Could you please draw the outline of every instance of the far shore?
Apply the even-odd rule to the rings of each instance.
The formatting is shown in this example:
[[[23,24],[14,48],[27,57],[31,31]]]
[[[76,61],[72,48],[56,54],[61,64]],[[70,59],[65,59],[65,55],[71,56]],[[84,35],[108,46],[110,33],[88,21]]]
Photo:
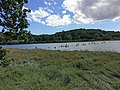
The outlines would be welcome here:
[[[27,43],[22,42],[24,43],[0,43],[0,45],[15,45],[28,44],[42,44],[55,43],[67,43],[80,42],[96,42],[109,41],[120,41],[120,40],[95,40],[97,41],[94,40],[92,41],[68,41],[56,42],[39,42]]]

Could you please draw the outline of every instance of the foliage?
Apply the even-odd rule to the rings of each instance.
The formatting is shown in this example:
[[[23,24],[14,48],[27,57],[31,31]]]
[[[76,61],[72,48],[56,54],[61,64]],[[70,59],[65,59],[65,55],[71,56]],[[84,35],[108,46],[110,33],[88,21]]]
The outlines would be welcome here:
[[[3,60],[1,61],[1,65],[2,67],[6,67],[10,65],[11,64],[11,60],[7,59],[8,60]]]
[[[22,29],[27,28],[28,24],[26,17],[27,17],[26,12],[30,11],[31,10],[27,9],[22,8],[24,7],[24,3],[28,3],[28,1],[26,0],[0,0],[0,26],[4,27],[3,28],[3,31],[8,30],[10,32],[18,32],[20,30],[24,30]]]
[[[98,29],[78,29],[74,30],[66,31],[56,33],[52,35],[33,35],[35,39],[36,42],[67,42],[82,41],[91,41],[106,40],[120,40],[120,32],[118,31],[119,32],[111,31],[106,31]]]
[[[2,49],[1,45],[0,47],[0,65],[4,67],[8,66],[10,64],[10,60],[5,60],[6,52],[6,50],[4,49]]]
[[[3,49],[2,48],[0,45],[0,60],[2,60],[6,54],[6,51]]]
[[[0,42],[3,42],[4,37],[3,34],[0,34]]]
[[[12,64],[5,68],[1,67],[0,68],[0,90],[119,90],[120,88],[120,55],[119,53],[105,52],[90,52],[86,51],[84,52],[74,51],[70,52],[66,51],[56,51],[36,50],[29,50],[11,49],[7,49],[7,51],[10,51],[7,56],[6,60],[12,60]]]
[[[18,43],[42,43],[46,42],[44,43],[49,42],[73,42],[88,41],[94,41],[109,40],[120,40],[120,33],[118,30],[117,32],[113,31],[107,31],[96,29],[76,29],[78,30],[74,30],[68,31],[60,32],[50,35],[46,34],[42,35],[35,35],[31,34],[30,30],[29,33],[27,30],[21,31],[17,33],[10,32],[0,33],[0,43],[3,44],[10,43],[8,44],[12,43],[10,44]],[[21,40],[25,40],[23,41],[21,42]],[[18,41],[16,42],[13,41]]]
[[[30,12],[30,9],[24,7],[24,4],[29,2],[27,1],[29,0],[0,0],[0,26],[4,27],[3,28],[2,33],[3,34],[5,35],[0,35],[0,42],[5,44],[9,43],[13,43],[12,42],[14,39],[14,37],[16,41],[17,40],[19,42],[21,38],[26,42],[28,41],[27,39],[27,35],[26,30],[23,30],[28,27],[29,23],[28,25],[27,16],[27,12]]]

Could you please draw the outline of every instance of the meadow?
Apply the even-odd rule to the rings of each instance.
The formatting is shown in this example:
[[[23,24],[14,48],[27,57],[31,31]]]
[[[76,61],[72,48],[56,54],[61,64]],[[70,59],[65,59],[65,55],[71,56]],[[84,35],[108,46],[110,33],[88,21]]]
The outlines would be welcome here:
[[[6,49],[7,53],[6,58],[5,56],[4,62],[1,63],[0,68],[0,90],[120,90],[120,53],[110,52],[99,52],[79,51],[57,51],[41,50],[37,50],[17,49]]]

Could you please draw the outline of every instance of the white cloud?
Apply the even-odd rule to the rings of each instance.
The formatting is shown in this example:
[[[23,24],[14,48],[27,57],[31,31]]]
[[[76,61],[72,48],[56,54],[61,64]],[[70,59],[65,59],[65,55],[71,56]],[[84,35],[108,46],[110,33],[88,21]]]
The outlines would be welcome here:
[[[62,14],[66,14],[66,11],[62,11]]]
[[[50,9],[47,7],[46,7],[42,9],[45,9],[43,10],[49,13],[54,13],[52,9]]]
[[[30,15],[31,13],[31,17],[34,21],[44,24],[46,23],[43,21],[41,21],[41,19],[46,17],[50,15],[49,13],[45,11],[41,8],[37,9],[39,10],[31,11]]]
[[[120,16],[115,18],[111,21],[116,21],[120,20]]]
[[[45,0],[44,3],[46,6],[48,4]]]
[[[32,20],[36,22],[51,26],[60,26],[67,25],[73,23],[81,24],[82,22],[83,24],[90,23],[94,23],[99,21],[108,20],[116,21],[120,20],[120,0],[63,0],[63,2],[60,8],[62,7],[63,9],[63,11],[60,11],[57,13],[54,5],[58,4],[53,0],[47,0],[49,1],[44,1],[44,4],[48,5],[47,6],[47,7],[37,9],[39,10],[32,11],[27,19],[30,21],[32,21]],[[63,15],[58,14],[58,13],[62,12]],[[70,12],[70,13],[73,13],[69,15],[66,14]],[[49,5],[53,5],[52,7]],[[27,7],[22,7],[25,8]]]
[[[44,4],[49,6],[58,4],[53,0],[49,1],[44,1]]]
[[[32,22],[32,19],[30,18],[25,18],[29,21]]]
[[[45,6],[46,5],[50,5],[49,6],[53,4],[50,2],[44,1]]]
[[[52,15],[50,16],[46,19],[46,21],[47,25],[52,26],[58,26],[67,25],[71,23],[71,20],[69,15],[64,15],[62,18],[58,15]]]
[[[53,10],[49,9],[47,9],[48,12],[53,13],[54,13]]]
[[[31,22],[32,22],[31,14],[29,13],[27,13],[27,18],[26,19]]]
[[[64,0],[63,5],[62,3],[62,7],[66,10],[71,11],[69,12],[74,12],[76,9],[77,4],[77,0]]]
[[[110,20],[115,19],[115,18],[120,16],[120,0],[64,0],[63,4],[62,5],[63,8],[68,11],[73,13],[74,14],[73,19],[74,17],[74,22],[77,23],[87,23],[99,21],[106,20]]]
[[[70,15],[65,15],[62,17],[58,16],[60,15],[54,15],[56,14],[52,15],[49,13],[48,12],[54,13],[53,12],[53,11],[49,9],[48,8],[46,12],[46,8],[42,9],[44,8],[39,8],[38,10],[32,11],[31,12],[28,16],[28,19],[31,23],[32,21],[32,20],[39,23],[44,24],[51,26],[61,26],[70,24],[72,22],[70,18]]]

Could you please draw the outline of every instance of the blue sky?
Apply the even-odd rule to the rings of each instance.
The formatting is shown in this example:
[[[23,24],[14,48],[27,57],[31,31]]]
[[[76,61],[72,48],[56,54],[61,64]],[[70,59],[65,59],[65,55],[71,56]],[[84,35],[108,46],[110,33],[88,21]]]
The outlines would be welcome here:
[[[24,8],[29,8],[31,9],[31,13],[28,14],[28,20],[30,24],[29,28],[26,30],[30,30],[33,34],[52,34],[56,32],[59,32],[64,30],[68,30],[82,28],[87,28],[91,29],[91,28],[107,30],[108,31],[114,30],[115,31],[120,31],[120,0],[27,0],[30,2],[24,6],[26,7]]]

